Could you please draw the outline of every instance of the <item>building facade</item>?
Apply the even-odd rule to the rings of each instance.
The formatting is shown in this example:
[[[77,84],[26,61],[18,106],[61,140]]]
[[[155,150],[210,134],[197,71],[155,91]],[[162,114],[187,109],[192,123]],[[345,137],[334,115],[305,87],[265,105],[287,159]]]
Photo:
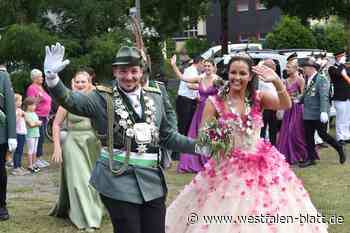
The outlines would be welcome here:
[[[281,10],[276,7],[268,10],[259,0],[232,0],[228,10],[229,32],[229,41],[232,43],[245,43],[253,39],[256,41],[264,41],[268,32],[272,31],[275,24],[279,22],[281,15]],[[210,13],[206,21],[206,27],[207,37],[209,41],[219,45],[221,38],[221,19],[220,6],[219,2],[214,0],[211,5]]]
[[[267,33],[271,32],[275,24],[279,22],[281,15],[281,11],[279,8],[275,7],[271,9],[267,9],[259,0],[232,0],[229,6],[228,12],[229,30],[229,42],[234,43],[245,43],[252,40],[255,42],[259,41],[262,42],[265,40]],[[180,42],[193,37],[207,37],[208,41],[213,44],[220,44],[221,38],[221,14],[219,1],[213,0],[210,8],[210,12],[205,21],[199,21],[198,24],[190,27],[182,33],[177,33],[173,38],[178,42]]]

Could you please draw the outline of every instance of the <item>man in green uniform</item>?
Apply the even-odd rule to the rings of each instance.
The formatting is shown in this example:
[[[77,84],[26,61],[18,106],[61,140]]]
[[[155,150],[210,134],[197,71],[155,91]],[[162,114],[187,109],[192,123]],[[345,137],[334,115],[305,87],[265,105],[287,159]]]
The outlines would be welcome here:
[[[11,152],[15,151],[17,146],[16,131],[16,112],[15,107],[14,94],[9,75],[4,65],[0,62],[0,221],[9,220],[9,214],[6,205],[7,181],[7,176],[5,162],[6,164],[6,156],[7,150]]]
[[[102,144],[101,154],[92,173],[91,183],[100,194],[101,198],[109,213],[114,227],[114,232],[123,233],[146,233],[150,232],[165,233],[165,197],[167,191],[163,173],[160,164],[159,146],[181,152],[198,153],[205,153],[195,142],[177,133],[171,125],[165,113],[163,98],[160,93],[149,91],[141,87],[140,81],[143,74],[141,54],[138,49],[131,47],[122,47],[118,52],[113,64],[116,68],[115,73],[117,81],[113,88],[97,87],[96,91],[86,94],[73,92],[66,88],[60,80],[57,74],[69,64],[68,60],[63,61],[64,55],[64,47],[58,44],[49,48],[47,47],[44,67],[47,84],[54,98],[58,100],[60,104],[70,112],[90,118],[97,132]]]

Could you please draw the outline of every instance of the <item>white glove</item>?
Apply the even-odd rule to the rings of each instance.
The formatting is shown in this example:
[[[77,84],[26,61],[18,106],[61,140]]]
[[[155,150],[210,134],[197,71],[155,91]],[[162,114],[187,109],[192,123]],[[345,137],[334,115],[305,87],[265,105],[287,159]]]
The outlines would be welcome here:
[[[65,68],[70,62],[69,60],[63,60],[65,52],[65,48],[57,42],[56,45],[52,45],[51,48],[49,46],[45,46],[46,52],[44,63],[44,71],[46,79],[47,84],[50,88],[51,87],[55,86],[58,82],[59,78],[58,78],[57,74]]]
[[[9,152],[14,152],[16,150],[17,146],[17,139],[13,138],[9,138],[8,141],[8,148]]]
[[[198,154],[203,155],[208,157],[211,156],[211,150],[210,146],[203,146],[196,144],[195,147],[195,153]]]
[[[329,118],[328,117],[328,113],[324,112],[323,111],[320,115],[320,121],[323,123],[327,123]]]

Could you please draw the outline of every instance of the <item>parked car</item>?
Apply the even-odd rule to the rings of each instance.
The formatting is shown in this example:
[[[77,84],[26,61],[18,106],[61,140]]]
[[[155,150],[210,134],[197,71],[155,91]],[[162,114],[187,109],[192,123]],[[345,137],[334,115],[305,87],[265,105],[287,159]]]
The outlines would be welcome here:
[[[287,56],[279,54],[279,53],[273,50],[257,50],[255,51],[247,51],[247,54],[253,59],[254,63],[254,64],[258,64],[261,60],[267,59],[271,59],[275,62],[276,66],[276,73],[281,77],[282,77],[282,73],[285,68],[286,68],[287,60]],[[236,51],[235,53],[231,53],[215,59],[215,63],[217,64],[218,70],[218,74],[225,78],[227,77],[226,71],[226,67],[230,59],[238,53]]]
[[[228,47],[228,53],[245,50],[259,50],[263,49],[262,44],[250,43],[242,43],[240,44],[229,44]],[[213,59],[221,56],[221,45],[217,45],[208,49],[208,50],[201,54],[201,58],[202,57],[205,59]]]

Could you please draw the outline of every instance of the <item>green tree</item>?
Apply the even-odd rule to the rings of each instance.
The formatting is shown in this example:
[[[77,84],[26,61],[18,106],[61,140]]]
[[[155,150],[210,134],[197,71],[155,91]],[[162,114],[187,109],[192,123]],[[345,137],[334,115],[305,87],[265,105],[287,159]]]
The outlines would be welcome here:
[[[193,57],[202,53],[207,50],[210,46],[209,47],[209,42],[205,39],[193,38],[186,41],[185,47],[189,56],[189,57],[193,58]]]
[[[345,48],[347,41],[345,29],[344,24],[340,22],[336,19],[331,19],[330,21],[325,24],[317,24],[312,27],[312,30],[317,42],[317,46],[318,48],[326,50],[333,53]]]
[[[128,18],[129,10],[134,4],[134,0],[10,0],[0,0],[0,57],[6,61],[16,70],[29,70],[34,67],[41,68],[44,56],[44,46],[59,41],[67,48],[67,56],[71,61],[71,65],[62,73],[62,77],[69,79],[76,68],[83,65],[90,65],[96,70],[97,78],[104,79],[111,75],[110,62],[121,44],[130,44],[133,38],[128,30]],[[195,0],[176,0],[172,1],[150,0],[142,0],[141,8],[144,31],[152,32],[145,36],[146,45],[149,49],[154,67],[161,66],[162,58],[161,49],[164,41],[174,33],[181,30],[191,22],[197,21],[198,17],[205,14],[209,1]]]
[[[294,16],[297,16],[301,18],[303,22],[307,22],[307,18],[316,18],[320,19],[334,15],[339,17],[344,20],[345,24],[345,28],[347,39],[347,43],[348,55],[350,52],[350,0],[320,0],[316,1],[294,0],[261,0],[269,7],[277,6],[281,8],[284,13]]]
[[[265,42],[267,47],[272,49],[295,48],[316,48],[316,40],[313,35],[311,31],[306,27],[302,25],[300,19],[294,17],[284,16],[271,33],[268,34]]]
[[[327,0],[308,1],[302,0],[261,0],[269,9],[276,6],[280,8],[283,12],[283,13],[291,16],[295,16],[299,17],[304,25],[308,25],[308,18],[321,18],[329,16],[329,10],[332,6],[331,1]]]

